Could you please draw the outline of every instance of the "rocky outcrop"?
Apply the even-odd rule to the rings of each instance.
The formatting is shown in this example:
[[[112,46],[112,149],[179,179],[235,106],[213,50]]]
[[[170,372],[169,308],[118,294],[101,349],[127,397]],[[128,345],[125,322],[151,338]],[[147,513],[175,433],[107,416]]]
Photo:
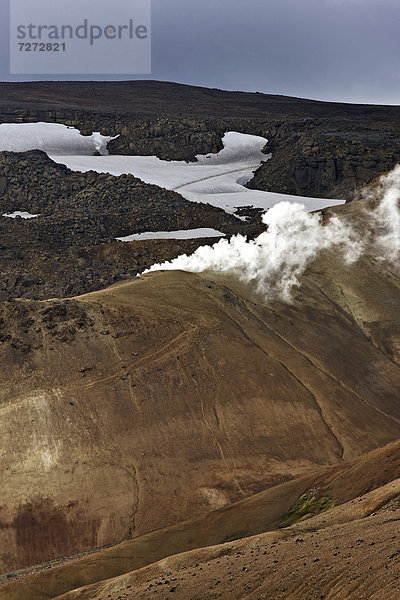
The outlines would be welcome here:
[[[221,137],[225,131],[232,130],[263,136],[270,139],[264,151],[273,157],[260,167],[247,187],[308,196],[352,199],[355,189],[400,162],[400,122],[397,107],[375,107],[334,104],[259,94],[234,93],[153,82],[41,82],[28,84],[0,84],[0,121],[21,123],[42,121],[62,123],[76,127],[85,136],[97,131],[117,138],[108,144],[111,153],[155,155],[168,160],[193,160],[198,153],[216,152],[222,148]],[[0,218],[1,251],[0,260],[1,279],[0,300],[21,296],[25,298],[44,298],[77,294],[102,288],[120,279],[132,277],[154,262],[159,262],[196,248],[201,242],[138,242],[129,244],[123,253],[114,238],[140,231],[212,227],[229,234],[240,232],[253,236],[262,230],[258,211],[247,211],[251,218],[247,224],[211,206],[187,202],[179,194],[148,185],[129,175],[118,177],[93,173],[73,173],[54,163],[43,152],[33,151],[20,154],[0,153],[0,214],[17,210],[26,210],[41,217],[27,221]]]
[[[219,128],[214,124],[194,119],[163,118],[154,121],[136,122],[122,126],[120,135],[116,139],[109,141],[108,148],[111,154],[142,155],[155,155],[164,160],[195,160],[195,154],[215,153],[223,148],[221,138],[224,132],[224,127]]]
[[[273,154],[272,159],[261,166],[247,187],[254,189],[268,189],[272,191],[316,197],[339,198],[352,199],[356,190],[369,182],[377,175],[393,169],[400,160],[400,137],[398,132],[386,124],[374,127],[368,125],[363,127],[352,122],[339,123],[334,121],[327,123],[318,121],[304,122],[294,123],[277,123],[269,132],[269,142],[267,149]]]
[[[85,135],[99,130],[105,135],[120,136],[109,144],[110,153],[153,155],[169,160],[194,160],[196,155],[219,151],[221,147],[221,137],[224,131],[231,130],[265,136],[271,140],[267,150],[273,153],[272,159],[258,171],[250,186],[259,189],[321,197],[338,197],[351,198],[355,188],[362,186],[378,174],[390,170],[399,159],[400,131],[399,107],[358,105],[321,102],[280,96],[212,90],[164,82],[75,82],[1,83],[0,122],[24,122],[45,121],[63,123],[76,127]]]
[[[144,241],[127,244],[115,241],[116,237],[147,231],[187,229],[201,227],[215,228],[229,235],[240,232],[253,235],[261,230],[260,216],[255,212],[248,224],[210,205],[189,202],[176,193],[145,183],[130,175],[114,176],[92,172],[82,173],[72,172],[64,166],[54,163],[43,151],[32,151],[24,153],[0,152],[0,215],[16,211],[27,211],[40,217],[29,219],[0,217],[1,252],[0,257],[0,301],[15,297],[40,298],[74,295],[102,288],[120,279],[132,277],[152,264],[169,260],[182,253],[192,251],[201,244],[215,242],[215,239],[176,242]]]
[[[76,110],[47,110],[25,109],[6,110],[0,108],[0,122],[7,123],[22,123],[45,122],[60,123],[77,128],[84,135],[90,135],[95,131],[99,131],[105,135],[118,136],[108,144],[110,154],[141,155],[155,155],[164,160],[195,160],[195,154],[206,154],[210,152],[218,152],[222,147],[221,137],[226,129],[227,123],[215,120],[197,118],[185,119],[174,117],[146,117],[139,115],[116,115],[87,113]]]

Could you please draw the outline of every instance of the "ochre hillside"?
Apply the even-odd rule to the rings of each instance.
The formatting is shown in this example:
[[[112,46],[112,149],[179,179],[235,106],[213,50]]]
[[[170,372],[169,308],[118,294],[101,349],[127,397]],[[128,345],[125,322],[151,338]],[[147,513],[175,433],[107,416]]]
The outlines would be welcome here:
[[[291,303],[264,302],[253,290],[230,278],[209,273],[157,272],[98,292],[68,300],[31,301],[19,300],[2,304],[0,317],[2,370],[0,429],[4,449],[0,461],[3,494],[0,512],[1,567],[4,572],[116,542],[194,518],[258,492],[267,487],[362,454],[400,437],[400,369],[397,347],[400,307],[400,282],[396,274],[366,253],[360,261],[348,268],[340,255],[321,256],[308,269]]]
[[[269,533],[239,541],[170,557],[148,567],[93,587],[85,588],[57,597],[57,600],[150,600],[162,600],[170,595],[179,600],[213,598],[225,600],[257,600],[271,598],[279,600],[328,599],[345,598],[351,600],[397,600],[399,596],[399,553],[398,546],[400,507],[399,501],[400,481],[396,481],[343,506],[282,531]]]
[[[298,561],[298,555],[306,553],[314,578],[317,565],[308,559],[310,554],[323,552],[327,561],[332,545],[338,549],[337,544],[346,549],[350,543],[347,536],[358,537],[356,546],[359,551],[354,558],[368,547],[368,565],[378,560],[381,564],[384,541],[387,549],[395,544],[395,537],[387,535],[394,520],[389,513],[398,510],[398,499],[400,491],[400,442],[398,441],[347,463],[314,472],[301,478],[292,480],[195,519],[133,539],[78,560],[71,560],[49,569],[45,564],[39,571],[0,587],[0,600],[36,600],[56,597],[70,589],[65,598],[69,600],[97,600],[111,597],[116,600],[121,593],[157,595],[157,581],[162,581],[161,593],[178,574],[181,581],[185,581],[185,569],[189,568],[196,573],[196,593],[209,593],[213,587],[211,573],[224,578],[225,597],[230,597],[225,585],[231,580],[224,571],[220,572],[215,560],[222,556],[238,582],[235,591],[239,598],[249,584],[246,573],[237,564],[228,562],[234,557],[235,562],[244,551],[250,555],[246,560],[252,560],[252,567],[261,579],[263,569],[268,568],[271,576],[268,580],[269,589],[279,585],[279,579],[286,567],[287,552]],[[336,508],[292,528],[272,531],[284,522],[283,517],[303,494],[329,499]],[[335,569],[331,576],[330,583],[339,566],[343,570],[343,560],[349,555],[344,551],[336,552]],[[380,546],[373,553],[372,544],[360,543],[361,531],[364,536],[366,529],[371,540],[379,540]],[[253,538],[237,542],[229,542],[268,531],[272,533],[260,537],[256,546]],[[266,553],[256,554],[261,563],[255,564],[253,553],[261,540]],[[390,505],[378,519],[372,517],[375,512]],[[305,533],[308,539],[301,549],[297,549],[300,534],[303,543]],[[309,577],[309,569],[303,569],[302,578]],[[189,593],[186,585],[180,587],[179,592]],[[279,565],[272,561],[280,557]],[[282,539],[286,543],[279,549]],[[383,537],[380,529],[386,529]],[[277,549],[281,555],[275,556]],[[179,572],[172,576],[171,571]]]

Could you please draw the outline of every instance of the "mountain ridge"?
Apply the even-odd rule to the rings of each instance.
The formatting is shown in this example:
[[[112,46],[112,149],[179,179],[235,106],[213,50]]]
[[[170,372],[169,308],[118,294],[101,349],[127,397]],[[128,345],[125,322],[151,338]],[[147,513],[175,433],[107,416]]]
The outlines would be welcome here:
[[[1,304],[2,400],[2,434],[9,452],[3,457],[2,472],[8,473],[0,519],[2,523],[0,534],[9,551],[2,559],[5,571],[76,553],[181,521],[322,466],[348,460],[400,437],[398,391],[400,384],[400,360],[397,350],[400,279],[380,263],[371,260],[367,251],[357,263],[346,267],[340,255],[327,252],[309,265],[290,303],[263,300],[248,286],[225,274],[197,274],[174,271],[154,272],[71,300],[17,301]],[[340,210],[354,212],[358,205],[350,204]]]

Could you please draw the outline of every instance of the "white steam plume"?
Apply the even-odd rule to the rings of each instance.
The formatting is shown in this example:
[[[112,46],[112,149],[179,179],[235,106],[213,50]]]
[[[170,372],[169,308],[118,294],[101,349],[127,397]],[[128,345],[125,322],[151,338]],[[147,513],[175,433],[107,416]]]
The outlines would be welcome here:
[[[382,199],[377,207],[372,213],[372,219],[376,229],[375,239],[374,241],[377,254],[380,258],[396,264],[400,257],[400,211],[399,207],[400,195],[400,164],[394,170],[381,180],[381,186],[378,192],[379,196],[382,195]]]
[[[367,192],[366,196],[379,203],[372,212],[365,211],[370,228],[361,234],[356,232],[350,223],[345,223],[337,217],[332,217],[326,224],[322,224],[320,215],[306,213],[303,205],[286,202],[278,203],[263,216],[263,222],[268,225],[268,230],[260,235],[254,241],[249,241],[242,235],[233,236],[229,241],[222,239],[211,247],[207,246],[200,247],[191,256],[183,255],[170,262],[154,265],[148,270],[182,270],[192,272],[200,272],[208,270],[234,275],[243,282],[254,284],[256,288],[266,299],[277,298],[290,302],[292,287],[299,285],[299,279],[308,265],[321,251],[334,250],[341,253],[346,263],[350,264],[359,258],[367,243],[377,257],[399,267],[400,258],[400,164],[390,173],[382,178],[378,187]]]
[[[324,250],[335,249],[343,253],[344,260],[348,263],[356,261],[362,252],[362,243],[355,235],[351,227],[335,217],[331,218],[326,225],[322,225],[320,215],[305,213],[304,205],[287,202],[281,202],[269,210],[263,217],[264,223],[268,225],[268,231],[261,234],[253,241],[248,241],[243,235],[236,235],[229,241],[223,239],[211,247],[207,246],[200,247],[191,256],[183,255],[169,262],[152,266],[148,271],[161,270],[182,270],[192,272],[200,272],[208,270],[236,275],[242,282],[254,284],[258,292],[268,299],[277,297],[289,302],[293,286],[299,285],[299,278],[311,260]]]

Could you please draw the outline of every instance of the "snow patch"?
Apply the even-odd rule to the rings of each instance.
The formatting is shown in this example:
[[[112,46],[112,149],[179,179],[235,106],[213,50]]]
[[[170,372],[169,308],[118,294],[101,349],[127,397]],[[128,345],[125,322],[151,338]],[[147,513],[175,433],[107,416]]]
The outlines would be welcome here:
[[[248,189],[242,186],[251,180],[256,170],[272,156],[262,152],[268,140],[263,137],[229,131],[222,138],[223,148],[218,154],[196,155],[197,162],[189,163],[182,161],[164,161],[154,156],[60,156],[56,154],[48,154],[55,161],[65,165],[74,171],[85,172],[91,170],[101,173],[109,173],[113,175],[131,174],[147,183],[177,192],[189,201],[209,204],[222,209],[230,214],[234,214],[239,207],[252,207],[267,210],[283,200],[291,202],[302,202],[308,212],[344,203],[344,200],[337,200],[302,197]]]
[[[146,232],[116,238],[118,241],[125,242],[156,239],[192,239],[214,237],[224,237],[226,234],[212,228],[196,228],[198,229],[168,231]]]
[[[96,151],[103,155],[108,155],[106,144],[113,138],[108,136],[103,136],[98,131],[89,136],[83,136],[77,129],[62,124],[39,122],[36,123],[14,123],[10,124],[4,123],[0,125],[0,151],[6,151],[21,152],[38,149],[50,154],[58,156],[67,155],[79,155],[84,156],[91,155]]]
[[[36,218],[40,216],[39,214],[32,214],[28,212],[24,211],[15,211],[12,213],[5,213],[2,215],[3,217],[12,218],[20,217],[24,219],[29,219]]]
[[[0,151],[6,150],[19,152],[34,149],[44,150],[52,160],[78,172],[93,171],[115,175],[130,174],[149,184],[154,184],[166,189],[175,191],[189,201],[209,204],[222,209],[228,213],[235,214],[238,208],[253,207],[266,211],[282,201],[301,202],[308,213],[330,206],[344,204],[345,200],[337,200],[302,197],[248,189],[242,186],[253,178],[254,172],[272,156],[264,154],[263,150],[268,140],[263,137],[231,131],[225,133],[222,139],[223,149],[216,154],[196,155],[196,162],[190,163],[182,161],[164,161],[154,156],[134,156],[108,155],[106,145],[112,138],[96,132],[89,136],[82,136],[78,130],[61,124],[43,123],[29,123],[25,124],[0,124]],[[92,156],[96,152],[102,156]]]

